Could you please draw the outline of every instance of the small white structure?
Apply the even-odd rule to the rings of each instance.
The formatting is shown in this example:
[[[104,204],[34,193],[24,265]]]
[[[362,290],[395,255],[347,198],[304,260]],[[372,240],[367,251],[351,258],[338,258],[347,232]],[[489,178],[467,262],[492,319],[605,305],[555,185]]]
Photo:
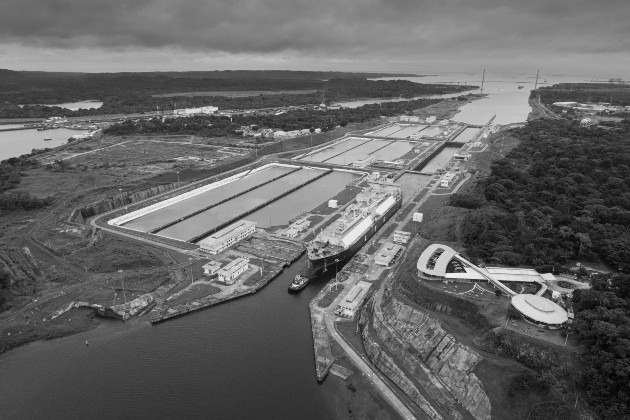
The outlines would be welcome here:
[[[415,212],[413,215],[413,219],[411,219],[415,222],[422,222],[423,220],[423,213]]]
[[[403,115],[399,117],[399,121],[412,122],[418,122],[420,121],[420,117],[418,116],[413,116]]]
[[[328,205],[329,208],[337,208],[338,206],[338,200],[331,200],[333,199],[329,200]]]
[[[247,258],[239,257],[228,264],[222,268],[218,270],[218,280],[226,284],[230,285],[234,283],[235,279],[249,268],[249,261]]]
[[[321,133],[321,128],[315,128],[314,134],[315,133]]]
[[[353,162],[351,165],[352,167],[361,168],[365,168],[370,165],[376,161],[376,157],[368,155],[358,160]]]
[[[453,156],[454,160],[463,161],[467,161],[471,158],[471,154],[468,151],[460,150]]]
[[[363,302],[371,285],[370,283],[363,281],[359,281],[348,293],[339,304],[335,311],[335,314],[342,317],[352,319]]]
[[[250,221],[241,220],[219,231],[204,239],[198,243],[201,251],[215,255],[254,233],[256,224]]]
[[[375,264],[386,267],[389,267],[402,250],[402,246],[388,242],[380,249],[375,257]]]
[[[287,137],[287,132],[286,132],[282,130],[278,130],[273,133],[274,138],[282,138]]]
[[[205,107],[194,108],[178,109],[174,110],[174,114],[177,115],[183,115],[185,116],[197,114],[213,114],[218,111],[218,107],[210,106],[203,106]]]
[[[393,242],[397,244],[406,244],[409,242],[411,234],[408,232],[398,230],[394,232],[393,238]]]
[[[293,238],[297,237],[300,233],[306,230],[310,226],[311,222],[307,219],[301,219],[291,224],[285,233],[286,236]]]
[[[580,128],[587,128],[591,126],[592,124],[592,120],[589,118],[585,118],[580,121]]]
[[[436,120],[436,116],[430,116],[425,119],[426,123],[434,123]]]
[[[443,187],[447,188],[451,186],[455,180],[456,176],[455,174],[451,172],[447,172],[447,173],[443,175],[440,182],[440,186]]]
[[[204,275],[214,275],[220,269],[221,265],[221,263],[217,261],[209,261],[208,263],[202,266],[204,273]]]

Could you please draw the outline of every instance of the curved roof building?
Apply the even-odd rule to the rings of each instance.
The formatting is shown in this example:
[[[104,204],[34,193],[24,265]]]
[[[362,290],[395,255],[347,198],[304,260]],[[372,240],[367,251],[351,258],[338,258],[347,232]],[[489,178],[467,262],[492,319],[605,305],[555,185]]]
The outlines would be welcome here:
[[[568,320],[568,316],[566,311],[556,303],[541,296],[526,294],[519,294],[511,297],[511,304],[525,319],[537,325],[554,326],[559,326]]]

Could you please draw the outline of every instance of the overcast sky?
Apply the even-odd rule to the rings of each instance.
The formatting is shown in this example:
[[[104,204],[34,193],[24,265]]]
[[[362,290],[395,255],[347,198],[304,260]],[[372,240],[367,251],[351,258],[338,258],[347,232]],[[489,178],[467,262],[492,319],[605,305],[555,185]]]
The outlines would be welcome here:
[[[302,69],[370,71],[401,71],[419,73],[454,71],[476,72],[484,67],[497,72],[535,72],[539,67],[543,74],[561,73],[586,76],[630,78],[630,0],[240,0],[0,0],[0,67],[18,70],[93,71],[255,69]]]

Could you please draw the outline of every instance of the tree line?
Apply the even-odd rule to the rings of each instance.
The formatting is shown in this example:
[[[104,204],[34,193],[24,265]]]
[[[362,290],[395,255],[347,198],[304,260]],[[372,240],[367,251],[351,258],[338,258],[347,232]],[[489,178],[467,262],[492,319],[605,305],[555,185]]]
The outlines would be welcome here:
[[[505,158],[493,162],[490,175],[477,185],[476,196],[483,197],[483,201],[466,197],[456,199],[450,203],[472,209],[462,222],[462,240],[470,256],[494,264],[546,266],[558,266],[570,259],[589,261],[603,261],[615,269],[630,272],[630,157],[629,124],[620,124],[616,130],[582,129],[572,122],[540,120],[529,122],[525,127],[513,130],[511,134],[521,141]]]
[[[350,123],[358,123],[385,116],[394,116],[433,104],[442,101],[437,99],[419,99],[416,100],[370,104],[355,108],[330,109],[325,111],[307,109],[290,111],[279,115],[236,115],[232,117],[218,116],[195,116],[184,118],[155,118],[135,121],[129,120],[111,126],[103,131],[106,134],[118,135],[163,133],[168,134],[191,134],[208,137],[221,137],[235,135],[235,130],[246,125],[255,125],[261,128],[281,129],[285,131],[302,129],[319,128],[323,131],[329,131],[338,126],[344,126]]]
[[[404,80],[377,81],[354,77],[323,80],[319,79],[237,78],[176,78],[159,74],[135,75],[124,74],[111,76],[99,75],[87,75],[82,78],[63,78],[41,82],[37,80],[5,82],[0,82],[0,118],[45,118],[53,116],[71,116],[76,117],[109,114],[127,114],[160,111],[203,106],[217,106],[221,109],[250,109],[274,107],[312,105],[359,98],[388,98],[460,92],[473,89],[473,86],[414,83]],[[244,97],[214,96],[194,96],[194,92],[249,91],[282,91],[314,89],[314,93],[290,94],[263,94]],[[98,109],[81,109],[74,111],[48,104],[89,100],[101,100],[104,104]],[[160,96],[180,92],[183,96]]]

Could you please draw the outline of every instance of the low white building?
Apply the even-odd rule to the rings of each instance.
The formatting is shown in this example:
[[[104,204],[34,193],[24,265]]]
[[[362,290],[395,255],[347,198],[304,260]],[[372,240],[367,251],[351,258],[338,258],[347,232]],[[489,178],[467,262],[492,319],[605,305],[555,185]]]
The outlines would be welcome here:
[[[201,251],[215,255],[251,235],[255,232],[255,222],[242,220],[237,222],[236,222],[202,240],[198,243]]]
[[[434,123],[436,121],[436,117],[434,116],[430,116],[425,119],[426,123]]]
[[[447,188],[451,186],[453,186],[452,185],[456,179],[456,175],[455,174],[451,172],[447,172],[447,173],[443,175],[440,182],[440,186],[443,187]]]
[[[389,267],[395,259],[400,253],[402,249],[401,245],[388,242],[383,245],[383,246],[377,253],[374,259],[375,264],[385,267]]]
[[[406,244],[409,242],[411,234],[408,232],[398,230],[394,232],[393,239],[394,243],[401,244]]]
[[[335,310],[335,314],[342,317],[352,319],[363,302],[371,285],[370,283],[363,281],[359,281],[348,293],[341,301]]]
[[[249,266],[249,261],[247,258],[239,257],[228,264],[222,268],[218,270],[218,279],[219,281],[229,285],[234,283],[235,280],[239,275],[248,270]]]
[[[467,151],[460,150],[453,156],[454,160],[464,161],[468,161],[471,157],[471,154]]]
[[[202,266],[204,274],[205,275],[213,275],[217,273],[221,266],[221,263],[217,261],[209,261],[209,262]]]
[[[178,115],[183,115],[206,114],[213,114],[218,111],[218,107],[210,106],[206,106],[197,108],[175,109],[173,114]]]

